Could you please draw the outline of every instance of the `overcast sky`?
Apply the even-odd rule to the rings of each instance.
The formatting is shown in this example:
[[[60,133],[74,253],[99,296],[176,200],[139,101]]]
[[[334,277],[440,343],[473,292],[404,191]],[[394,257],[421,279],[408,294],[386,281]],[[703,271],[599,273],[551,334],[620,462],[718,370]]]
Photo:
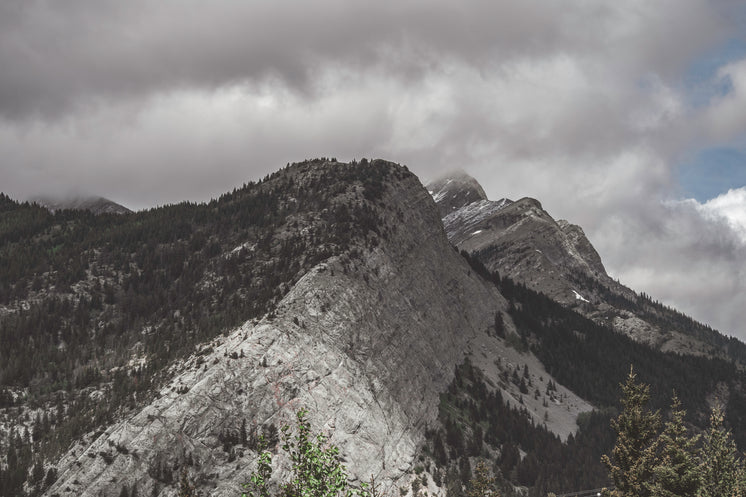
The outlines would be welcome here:
[[[406,164],[426,182],[453,168],[464,169],[480,181],[491,198],[537,197],[552,216],[581,225],[601,254],[610,275],[729,334],[746,337],[746,9],[742,0],[511,0],[457,0],[369,2],[350,0],[290,1],[182,0],[1,0],[0,5],[0,189],[18,200],[41,194],[85,193],[103,195],[134,209],[185,200],[206,200],[294,161],[323,155],[345,160],[376,156]]]

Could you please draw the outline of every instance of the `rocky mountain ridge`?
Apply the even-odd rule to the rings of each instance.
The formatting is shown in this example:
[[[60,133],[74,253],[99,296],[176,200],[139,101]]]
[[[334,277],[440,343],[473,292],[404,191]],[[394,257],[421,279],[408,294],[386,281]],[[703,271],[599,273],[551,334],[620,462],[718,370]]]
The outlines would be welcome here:
[[[174,491],[165,475],[187,465],[199,488],[210,495],[226,495],[239,489],[257,455],[249,449],[236,447],[234,453],[222,451],[221,433],[238,433],[244,419],[250,429],[259,430],[291,420],[293,411],[303,405],[312,411],[314,424],[342,447],[354,478],[365,479],[372,475],[393,493],[397,486],[409,485],[409,474],[426,431],[437,423],[439,396],[453,378],[454,369],[472,349],[477,361],[496,383],[501,369],[494,363],[495,355],[515,358],[500,367],[531,365],[536,384],[545,388],[552,379],[535,358],[510,353],[503,339],[491,336],[495,313],[507,310],[507,304],[493,285],[481,278],[451,247],[444,234],[435,205],[414,176],[383,162],[370,165],[391,179],[382,184],[380,196],[371,202],[378,222],[372,228],[384,234],[374,246],[364,239],[352,239],[348,248],[310,268],[264,318],[250,321],[205,345],[195,354],[175,365],[176,376],[158,392],[151,403],[75,445],[57,464],[59,478],[43,495],[116,495],[123,486],[166,496]],[[592,407],[557,383],[563,402],[548,424],[564,437],[578,429],[574,417]],[[356,166],[339,164],[317,164],[307,171],[294,166],[281,174],[299,188],[313,184],[318,172]],[[350,210],[366,202],[361,190],[352,189],[338,200]],[[542,417],[541,399],[526,400],[538,423]],[[503,391],[518,404],[518,385],[505,384]],[[436,495],[443,489],[431,488]]]
[[[608,440],[608,418],[616,402],[615,388],[632,362],[643,377],[658,379],[653,399],[660,408],[675,387],[695,424],[705,422],[710,401],[723,400],[737,434],[746,434],[740,420],[746,382],[732,364],[719,359],[683,357],[636,343],[577,313],[592,305],[599,279],[572,287],[587,303],[571,293],[561,305],[530,289],[532,281],[555,285],[562,296],[570,277],[603,271],[603,264],[578,228],[552,220],[535,200],[489,202],[476,181],[465,179],[465,191],[452,191],[455,181],[428,190],[404,167],[382,160],[348,163],[320,159],[296,163],[206,204],[180,204],[125,216],[100,216],[74,211],[52,213],[38,206],[17,204],[0,194],[0,280],[13,282],[0,288],[0,359],[0,495],[93,496],[175,495],[182,470],[203,495],[238,495],[257,459],[255,435],[275,433],[303,405],[311,411],[312,426],[337,444],[356,483],[374,476],[388,495],[460,495],[476,461],[490,462],[506,495],[565,490],[577,484],[600,485],[606,480],[598,460]],[[494,271],[473,247],[489,250],[502,235],[507,256]],[[275,446],[276,485],[289,466]],[[572,460],[573,471],[557,464]]]
[[[449,239],[460,250],[464,250],[478,259],[489,269],[523,283],[533,290],[544,293],[554,300],[635,339],[664,351],[732,358],[745,364],[746,356],[741,346],[711,329],[634,292],[608,275],[599,255],[580,227],[565,220],[556,220],[543,209],[540,202],[531,198],[523,198],[516,201],[505,199],[489,201],[476,181],[462,172],[455,172],[427,185],[443,216],[443,223]]]

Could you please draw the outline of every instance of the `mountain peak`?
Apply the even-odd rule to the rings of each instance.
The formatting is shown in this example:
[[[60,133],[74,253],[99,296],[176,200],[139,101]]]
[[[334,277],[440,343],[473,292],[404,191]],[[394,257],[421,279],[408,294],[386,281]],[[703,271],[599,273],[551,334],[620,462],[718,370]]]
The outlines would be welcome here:
[[[481,185],[472,177],[462,170],[457,170],[449,173],[430,183],[426,186],[439,208],[442,217],[463,207],[475,202],[486,200],[488,199]]]
[[[57,210],[69,209],[76,210],[86,210],[96,214],[122,214],[131,213],[131,210],[113,201],[103,197],[97,196],[78,196],[74,197],[39,197],[34,199],[35,202],[53,212]]]

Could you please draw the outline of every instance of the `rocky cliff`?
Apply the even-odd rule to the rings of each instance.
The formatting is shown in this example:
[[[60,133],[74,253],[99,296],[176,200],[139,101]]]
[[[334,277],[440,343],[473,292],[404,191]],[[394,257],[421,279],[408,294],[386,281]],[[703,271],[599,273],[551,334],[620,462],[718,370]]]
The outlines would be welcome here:
[[[373,475],[389,489],[407,475],[426,428],[437,420],[439,395],[451,381],[455,365],[461,363],[473,343],[483,343],[497,311],[507,306],[494,287],[476,275],[451,247],[443,231],[435,204],[415,176],[402,172],[402,180],[386,182],[381,199],[374,204],[381,231],[386,233],[375,248],[356,240],[348,250],[313,267],[290,290],[269,315],[236,328],[203,347],[199,353],[173,366],[175,375],[155,401],[98,434],[92,434],[66,454],[59,465],[59,479],[44,495],[115,495],[123,485],[136,485],[140,493],[149,495],[155,485],[159,495],[173,495],[174,488],[162,480],[162,468],[187,467],[206,495],[230,495],[238,493],[257,455],[240,447],[234,459],[221,449],[220,433],[238,433],[244,420],[254,430],[291,421],[293,412],[302,406],[310,408],[313,426],[331,434],[332,441],[340,445],[354,477],[365,479]],[[351,205],[366,202],[361,193],[346,199]],[[300,173],[293,181],[301,186],[308,180]],[[381,162],[380,168],[399,167]],[[344,167],[327,163],[320,168]]]

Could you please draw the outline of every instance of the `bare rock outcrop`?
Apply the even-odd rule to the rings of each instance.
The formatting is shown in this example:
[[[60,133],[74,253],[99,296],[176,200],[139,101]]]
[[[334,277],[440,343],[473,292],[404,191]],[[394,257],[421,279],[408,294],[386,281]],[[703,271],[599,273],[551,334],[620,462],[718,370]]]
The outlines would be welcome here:
[[[154,485],[159,496],[175,495],[173,481],[185,467],[206,495],[237,495],[257,455],[240,445],[221,451],[226,433],[238,433],[245,420],[248,430],[291,422],[296,408],[308,407],[314,428],[327,432],[342,449],[353,477],[367,479],[372,475],[390,489],[409,469],[426,427],[437,419],[438,396],[452,379],[454,366],[462,362],[470,341],[483,334],[505,302],[493,287],[478,277],[451,247],[442,229],[435,204],[413,175],[385,190],[379,211],[388,232],[377,247],[361,247],[317,265],[297,282],[268,317],[230,331],[179,365],[171,383],[162,390],[156,401],[69,451],[59,464],[59,479],[44,495],[75,496],[118,495],[121,486],[136,487],[141,495],[152,495]]]

